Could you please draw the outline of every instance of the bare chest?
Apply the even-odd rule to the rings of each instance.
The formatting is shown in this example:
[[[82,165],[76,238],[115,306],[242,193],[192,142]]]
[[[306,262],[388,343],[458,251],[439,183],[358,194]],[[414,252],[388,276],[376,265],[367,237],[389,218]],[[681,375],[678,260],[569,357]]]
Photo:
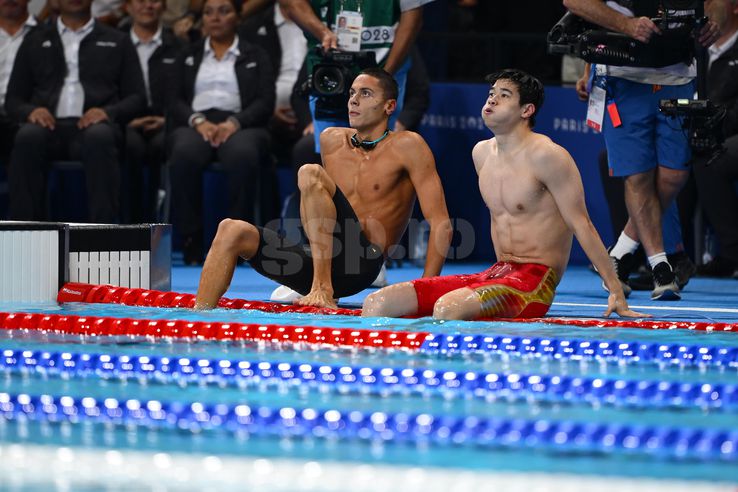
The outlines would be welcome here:
[[[550,195],[546,187],[539,181],[528,167],[520,164],[514,165],[490,159],[482,169],[479,175],[479,186],[483,198],[493,215],[517,215],[534,213],[550,205]]]
[[[326,169],[339,187],[347,197],[353,195],[361,197],[367,200],[389,193],[397,186],[403,175],[401,164],[384,153],[378,152],[360,152],[346,149],[338,152],[325,160]]]

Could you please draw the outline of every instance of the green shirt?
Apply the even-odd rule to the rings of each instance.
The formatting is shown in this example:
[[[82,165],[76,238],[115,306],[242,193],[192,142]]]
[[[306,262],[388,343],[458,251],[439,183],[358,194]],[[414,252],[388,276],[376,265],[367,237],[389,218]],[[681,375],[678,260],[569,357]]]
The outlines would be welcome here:
[[[394,40],[395,33],[399,22],[401,11],[401,0],[343,0],[310,0],[311,6],[320,20],[335,32],[335,21],[343,2],[343,9],[347,11],[356,11],[360,10],[363,17],[363,22],[361,46],[362,51],[367,50],[374,51],[379,65],[383,66]],[[315,39],[312,35],[306,32],[309,46],[320,45],[320,40]],[[309,69],[318,57],[311,48],[308,57]]]

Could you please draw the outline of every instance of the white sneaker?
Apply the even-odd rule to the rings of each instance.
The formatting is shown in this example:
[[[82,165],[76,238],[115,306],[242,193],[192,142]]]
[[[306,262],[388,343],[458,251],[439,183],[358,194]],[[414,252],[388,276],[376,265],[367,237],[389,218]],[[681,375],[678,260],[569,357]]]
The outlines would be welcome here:
[[[283,285],[279,285],[272,293],[270,297],[270,301],[289,303],[294,301],[303,297],[302,295],[288,287]]]
[[[384,287],[388,285],[388,282],[386,276],[386,268],[384,264],[383,264],[379,273],[377,277],[371,285],[371,287],[375,287],[379,288]]]

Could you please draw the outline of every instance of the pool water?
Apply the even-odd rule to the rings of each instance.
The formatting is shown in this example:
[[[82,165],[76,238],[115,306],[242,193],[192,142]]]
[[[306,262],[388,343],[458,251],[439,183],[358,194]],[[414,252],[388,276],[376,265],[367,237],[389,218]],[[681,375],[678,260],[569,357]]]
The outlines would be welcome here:
[[[35,453],[62,447],[83,453],[88,450],[213,455],[223,458],[290,459],[330,464],[436,468],[455,473],[551,473],[593,478],[599,476],[738,485],[738,451],[730,447],[738,436],[738,365],[689,364],[587,357],[548,357],[503,352],[469,353],[367,349],[249,342],[160,340],[125,337],[85,337],[21,330],[0,330],[0,454],[13,445]],[[383,329],[451,334],[538,337],[553,339],[655,343],[732,349],[738,347],[738,334],[673,330],[583,328],[539,323],[484,322],[440,322],[427,319],[414,320],[215,310],[209,312],[110,305],[69,304],[61,306],[1,306],[0,311],[31,312],[136,318]],[[321,368],[350,371],[413,370],[413,374],[473,374],[510,380],[535,378],[598,382],[569,392],[521,390],[513,385],[503,390],[466,390],[464,386],[433,387],[415,384],[379,384],[379,376],[364,384],[339,384],[284,377],[218,378],[199,375],[146,377],[131,372],[92,370],[63,372],[14,366],[7,361],[24,353],[90,354],[97,360],[117,360],[121,357],[196,361],[269,363],[266,367],[310,367],[317,375]],[[37,410],[24,417],[3,409],[2,394],[82,398],[123,401],[199,404],[212,409],[219,405],[230,411],[240,408],[281,410],[282,420],[268,420],[263,430],[202,421],[196,426],[167,425],[148,419],[119,421],[90,418],[41,418]],[[564,422],[584,430],[598,428],[626,429],[645,439],[664,429],[696,430],[707,436],[724,435],[726,444],[716,452],[696,447],[694,452],[673,452],[630,440],[605,446],[594,437],[587,446],[546,434],[546,427]],[[297,414],[332,412],[346,417],[352,413],[370,415],[377,432],[344,428],[327,431],[317,425],[306,430],[304,420],[285,426],[285,409]],[[709,397],[692,400],[675,395],[667,400],[655,389],[659,384],[700,388],[725,388],[719,405],[711,405]],[[630,397],[598,398],[592,390],[608,383],[625,385],[629,382],[650,382],[649,390]],[[419,422],[424,416],[449,423],[449,435],[384,426],[383,420]],[[522,426],[520,432],[507,430],[506,439],[482,439],[474,432],[494,426],[475,426],[478,421]],[[13,490],[44,490],[43,483],[16,483]],[[538,431],[526,434],[525,422],[535,424]]]

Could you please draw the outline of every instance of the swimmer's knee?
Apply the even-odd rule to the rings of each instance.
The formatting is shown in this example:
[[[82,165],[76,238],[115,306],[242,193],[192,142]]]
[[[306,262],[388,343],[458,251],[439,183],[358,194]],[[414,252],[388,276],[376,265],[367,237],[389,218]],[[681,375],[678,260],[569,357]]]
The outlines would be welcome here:
[[[481,313],[481,306],[474,292],[470,289],[462,288],[444,295],[435,302],[433,312],[433,318],[443,320],[471,320],[479,317]]]
[[[320,186],[324,186],[324,180],[325,170],[320,164],[305,164],[299,168],[297,177],[298,187],[302,193],[306,191],[306,190]]]
[[[369,316],[377,318],[385,316],[391,316],[391,307],[388,303],[387,288],[385,288],[372,293],[367,296],[361,309],[361,316]]]
[[[416,314],[418,309],[418,303],[417,294],[414,286],[412,282],[402,282],[404,283],[394,284],[368,295],[363,304],[362,313],[363,316],[379,317],[395,317]]]
[[[382,289],[367,296],[363,302],[362,311],[362,316],[369,317],[380,317],[384,316],[384,309],[386,305],[386,296],[383,288]]]
[[[433,314],[434,319],[446,320],[452,320],[459,319],[459,311],[455,305],[440,298],[434,305]]]
[[[233,252],[239,254],[243,254],[243,249],[253,249],[247,246],[258,242],[259,236],[258,229],[253,225],[247,222],[234,219],[226,218],[219,223],[216,235],[213,241],[213,247]]]

